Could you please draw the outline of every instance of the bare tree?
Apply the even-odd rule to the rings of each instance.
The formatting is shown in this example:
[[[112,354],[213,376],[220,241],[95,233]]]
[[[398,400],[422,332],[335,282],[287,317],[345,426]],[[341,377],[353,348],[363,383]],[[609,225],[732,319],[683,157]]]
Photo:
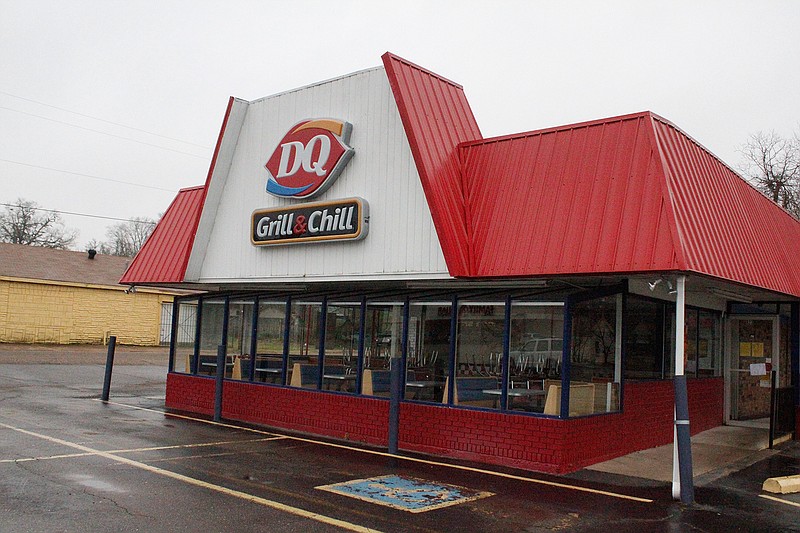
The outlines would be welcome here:
[[[99,241],[96,239],[92,239],[86,244],[85,249],[86,251],[91,250],[95,250],[97,253],[105,255],[111,255],[112,251],[108,245],[104,242]]]
[[[791,138],[784,138],[773,131],[768,133],[760,132],[750,136],[749,140],[739,150],[744,159],[740,169],[747,178],[759,191],[785,209],[796,218],[800,218],[800,137],[797,133]]]
[[[74,242],[77,237],[77,231],[73,229],[66,229],[58,212],[40,209],[36,203],[19,198],[14,205],[6,206],[5,211],[0,214],[0,242],[4,242],[62,249],[68,249]]]
[[[108,253],[112,255],[131,257],[135,255],[140,249],[155,227],[156,221],[146,217],[134,217],[131,221],[125,222],[115,224],[108,228],[106,235],[107,239],[105,243],[101,243],[99,248],[97,248],[100,253]]]

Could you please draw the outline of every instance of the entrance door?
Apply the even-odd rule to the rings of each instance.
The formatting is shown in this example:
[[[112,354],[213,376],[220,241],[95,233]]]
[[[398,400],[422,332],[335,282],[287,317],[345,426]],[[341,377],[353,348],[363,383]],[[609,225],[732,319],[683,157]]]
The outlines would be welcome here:
[[[730,319],[729,340],[728,347],[729,353],[730,407],[729,420],[740,421],[768,418],[770,413],[770,369],[778,370],[779,324],[777,317],[767,316],[742,316]]]

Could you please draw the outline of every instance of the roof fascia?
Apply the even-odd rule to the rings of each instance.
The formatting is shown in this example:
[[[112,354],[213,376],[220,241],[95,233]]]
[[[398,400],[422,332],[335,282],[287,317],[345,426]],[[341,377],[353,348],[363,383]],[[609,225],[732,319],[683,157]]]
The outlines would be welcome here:
[[[193,281],[198,279],[206,255],[209,239],[212,231],[221,197],[229,174],[239,137],[250,103],[241,99],[231,97],[223,121],[214,154],[207,177],[203,194],[202,205],[198,219],[194,224],[196,229],[184,275],[184,280]]]
[[[644,117],[652,117],[653,113],[646,111],[582,122],[523,132],[463,142],[459,144],[459,148],[468,148],[474,146],[488,145],[499,142],[542,135],[567,130],[584,128],[629,120],[638,119]]]

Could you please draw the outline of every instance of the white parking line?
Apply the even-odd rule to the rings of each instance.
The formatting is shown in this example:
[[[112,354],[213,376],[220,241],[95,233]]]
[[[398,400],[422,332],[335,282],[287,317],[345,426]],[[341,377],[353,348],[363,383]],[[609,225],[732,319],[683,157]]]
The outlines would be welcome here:
[[[0,426],[20,433],[75,449],[80,450],[85,453],[99,456],[153,473],[181,481],[188,484],[200,487],[255,503],[297,516],[309,519],[351,531],[366,533],[372,533],[378,531],[373,529],[287,505],[250,494],[190,477],[126,458],[109,452],[105,452],[53,437],[8,425],[0,422]]]
[[[758,495],[762,498],[774,501],[788,505],[798,507],[800,507],[800,503],[798,503],[771,496],[762,494]]]
[[[104,451],[106,453],[132,453],[176,449],[224,445],[231,444],[260,442],[285,439],[285,436],[277,436],[258,439],[227,441],[205,443],[185,444],[142,448],[111,450]],[[97,453],[75,453],[73,454],[65,454],[46,456],[31,457],[12,459],[1,459],[0,463],[13,463],[71,458],[98,455]]]
[[[618,493],[562,483],[498,472],[490,470],[470,467],[412,457],[391,454],[387,452],[383,452],[300,437],[286,435],[285,439],[359,452],[368,454],[394,458],[406,461],[484,474],[499,477],[571,490],[581,492],[596,494],[609,497],[645,503],[653,503],[652,499],[642,498]],[[274,435],[276,434],[250,428],[212,421],[185,415],[175,414],[160,410],[136,406],[109,401],[104,403],[130,408],[158,413],[165,416],[185,419],[203,423],[253,432]]]

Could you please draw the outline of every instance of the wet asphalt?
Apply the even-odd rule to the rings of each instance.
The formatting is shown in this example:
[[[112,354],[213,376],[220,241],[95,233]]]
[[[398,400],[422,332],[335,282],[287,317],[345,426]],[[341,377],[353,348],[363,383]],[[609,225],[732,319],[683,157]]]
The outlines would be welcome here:
[[[369,529],[388,532],[439,531],[611,531],[617,532],[682,531],[800,531],[800,494],[778,496],[782,502],[762,498],[761,485],[768,476],[800,474],[800,445],[790,442],[765,459],[696,488],[696,504],[688,506],[672,501],[670,485],[641,479],[584,471],[563,477],[456,462],[418,455],[401,458],[386,457],[380,449],[352,449],[316,438],[226,421],[223,426],[186,414],[164,412],[166,358],[162,351],[125,359],[113,369],[110,404],[99,402],[105,368],[85,353],[74,360],[85,364],[41,364],[37,358],[24,359],[24,349],[15,348],[12,355],[0,345],[0,531],[29,532],[164,532],[335,531]],[[322,490],[315,487],[392,474],[493,494],[486,497],[425,512],[412,513]]]

